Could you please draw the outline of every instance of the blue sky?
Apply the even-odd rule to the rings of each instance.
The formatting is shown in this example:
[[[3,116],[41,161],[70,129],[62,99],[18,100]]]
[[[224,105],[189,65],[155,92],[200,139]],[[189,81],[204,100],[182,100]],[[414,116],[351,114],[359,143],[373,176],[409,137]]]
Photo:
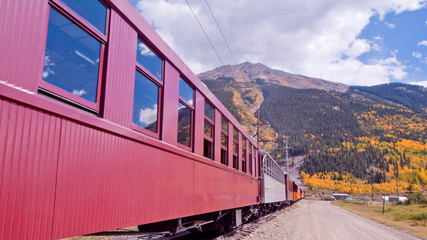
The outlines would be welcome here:
[[[187,0],[209,36],[221,59],[220,61],[202,31],[185,0],[128,0],[156,30],[159,34],[196,74],[221,66],[221,60],[225,65],[236,64],[221,36],[209,8],[211,8],[229,44],[238,63],[246,62],[261,63],[273,68],[289,72],[352,85],[372,85],[393,82],[415,83],[427,87],[427,0],[324,0],[320,1],[306,0],[232,0]]]
[[[380,59],[391,57],[396,57],[397,60],[406,66],[405,72],[407,73],[407,77],[400,79],[392,79],[395,81],[412,82],[423,81],[427,81],[427,42],[423,43],[427,38],[427,9],[423,8],[415,11],[408,11],[398,14],[393,12],[386,15],[384,19],[380,19],[378,15],[372,16],[368,25],[362,31],[358,38],[367,40],[373,43],[375,49],[358,57],[363,62],[368,64]]]

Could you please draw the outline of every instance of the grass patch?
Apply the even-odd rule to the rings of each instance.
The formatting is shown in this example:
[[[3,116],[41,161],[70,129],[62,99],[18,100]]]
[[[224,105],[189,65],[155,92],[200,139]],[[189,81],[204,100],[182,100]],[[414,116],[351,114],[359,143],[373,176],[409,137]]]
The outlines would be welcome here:
[[[389,207],[384,209],[384,213],[387,213],[396,211],[396,209],[391,208],[393,207]],[[375,209],[375,212],[381,212],[382,214],[383,210],[381,209]]]
[[[411,205],[386,203],[383,215],[383,209],[382,202],[372,202],[366,203],[354,201],[350,202],[342,201],[336,201],[331,204],[344,208],[349,211],[381,223],[391,226],[403,229],[407,229],[415,235],[423,239],[427,239],[427,204],[413,204]]]

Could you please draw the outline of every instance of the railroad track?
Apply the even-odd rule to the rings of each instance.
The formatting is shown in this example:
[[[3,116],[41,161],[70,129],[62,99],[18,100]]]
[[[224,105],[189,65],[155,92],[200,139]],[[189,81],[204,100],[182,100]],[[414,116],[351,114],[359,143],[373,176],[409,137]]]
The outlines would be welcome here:
[[[169,237],[169,232],[155,232],[147,233],[139,232],[136,230],[131,230],[123,229],[115,231],[91,234],[77,238],[78,240],[95,239],[100,238],[98,239],[113,240],[197,240],[211,240],[234,239],[241,239],[246,237],[257,230],[259,226],[266,222],[270,221],[276,218],[285,208],[283,208],[276,211],[247,223],[226,233],[222,235],[216,231],[198,232],[190,232],[186,231],[170,236]]]

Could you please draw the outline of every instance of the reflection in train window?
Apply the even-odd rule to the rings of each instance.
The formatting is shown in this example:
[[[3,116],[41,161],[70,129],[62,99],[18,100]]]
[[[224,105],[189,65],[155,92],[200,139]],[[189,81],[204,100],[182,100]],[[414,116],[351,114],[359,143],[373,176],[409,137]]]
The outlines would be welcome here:
[[[182,100],[188,103],[189,105],[193,106],[194,102],[193,97],[194,99],[194,92],[193,88],[188,85],[182,78],[180,78],[179,83],[179,96],[181,99]]]
[[[206,157],[212,159],[213,159],[213,125],[209,120],[205,119],[204,126],[204,157]]]
[[[154,133],[158,133],[158,123],[159,111],[158,107],[159,103],[159,87],[152,81],[146,77],[138,71],[136,71],[135,82],[134,94],[133,117],[133,123],[138,126],[142,128],[150,131]]]
[[[106,28],[106,24],[107,8],[98,0],[86,1],[88,0],[60,0],[81,17],[87,21],[91,25],[101,32],[101,33],[105,35]]]
[[[51,7],[49,15],[48,31],[46,45],[42,78],[44,82],[40,87],[43,89],[86,106],[98,111],[99,103],[99,92],[102,75],[101,63],[103,60],[104,44],[99,41],[93,36]]]
[[[228,128],[229,122],[223,117],[221,117],[221,163],[225,165],[228,165]]]
[[[205,102],[205,117],[209,119],[209,120],[213,122],[214,120],[214,115],[215,111],[213,107],[207,102]]]
[[[187,147],[191,148],[191,133],[192,133],[191,129],[192,115],[192,111],[187,107],[181,103],[179,103],[178,114],[178,143]]]
[[[137,45],[137,63],[150,73],[160,82],[162,82],[163,70],[163,60],[155,53],[143,42],[138,38]]]
[[[192,136],[193,132],[192,127],[194,107],[193,103],[194,93],[194,89],[186,82],[180,77],[179,80],[179,97],[178,120],[178,140],[177,138],[178,143],[188,150],[192,150]]]
[[[233,129],[233,168],[238,169],[239,169],[238,154],[239,147],[238,140],[239,133],[235,127]]]

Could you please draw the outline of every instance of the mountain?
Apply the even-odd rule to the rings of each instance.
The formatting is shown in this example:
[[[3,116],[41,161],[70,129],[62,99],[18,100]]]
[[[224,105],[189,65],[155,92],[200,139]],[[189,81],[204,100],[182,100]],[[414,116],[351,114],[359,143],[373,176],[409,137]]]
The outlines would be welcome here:
[[[427,88],[420,86],[398,83],[392,83],[388,84],[384,84],[370,87],[366,87],[354,86],[350,87],[350,91],[354,93],[362,95],[367,98],[386,104],[393,104],[403,106],[409,109],[416,111],[422,110],[427,108]]]
[[[321,89],[330,91],[345,92],[348,90],[348,86],[340,83],[331,82],[316,78],[312,78],[300,75],[293,74],[278,70],[272,69],[260,63],[254,64],[247,62],[237,65],[232,65],[222,66],[215,69],[198,75],[199,78],[203,80],[212,80],[224,78],[225,79],[230,78],[237,82],[264,82],[278,84],[284,86],[301,89]]]
[[[370,190],[365,185],[369,182],[374,182],[382,192],[393,191],[395,179],[399,179],[400,187],[418,189],[427,185],[427,93],[426,88],[411,85],[396,83],[367,87],[351,87],[322,80],[287,73],[271,69],[261,64],[244,63],[236,66],[225,66],[197,75],[252,135],[256,132],[252,125],[256,120],[255,116],[259,113],[263,121],[269,123],[270,127],[264,127],[261,131],[261,136],[271,142],[263,144],[263,148],[279,161],[283,162],[284,151],[281,147],[286,136],[292,145],[291,156],[305,155],[306,160],[301,167],[301,175],[305,183],[312,188],[323,187],[346,192],[365,192]]]

